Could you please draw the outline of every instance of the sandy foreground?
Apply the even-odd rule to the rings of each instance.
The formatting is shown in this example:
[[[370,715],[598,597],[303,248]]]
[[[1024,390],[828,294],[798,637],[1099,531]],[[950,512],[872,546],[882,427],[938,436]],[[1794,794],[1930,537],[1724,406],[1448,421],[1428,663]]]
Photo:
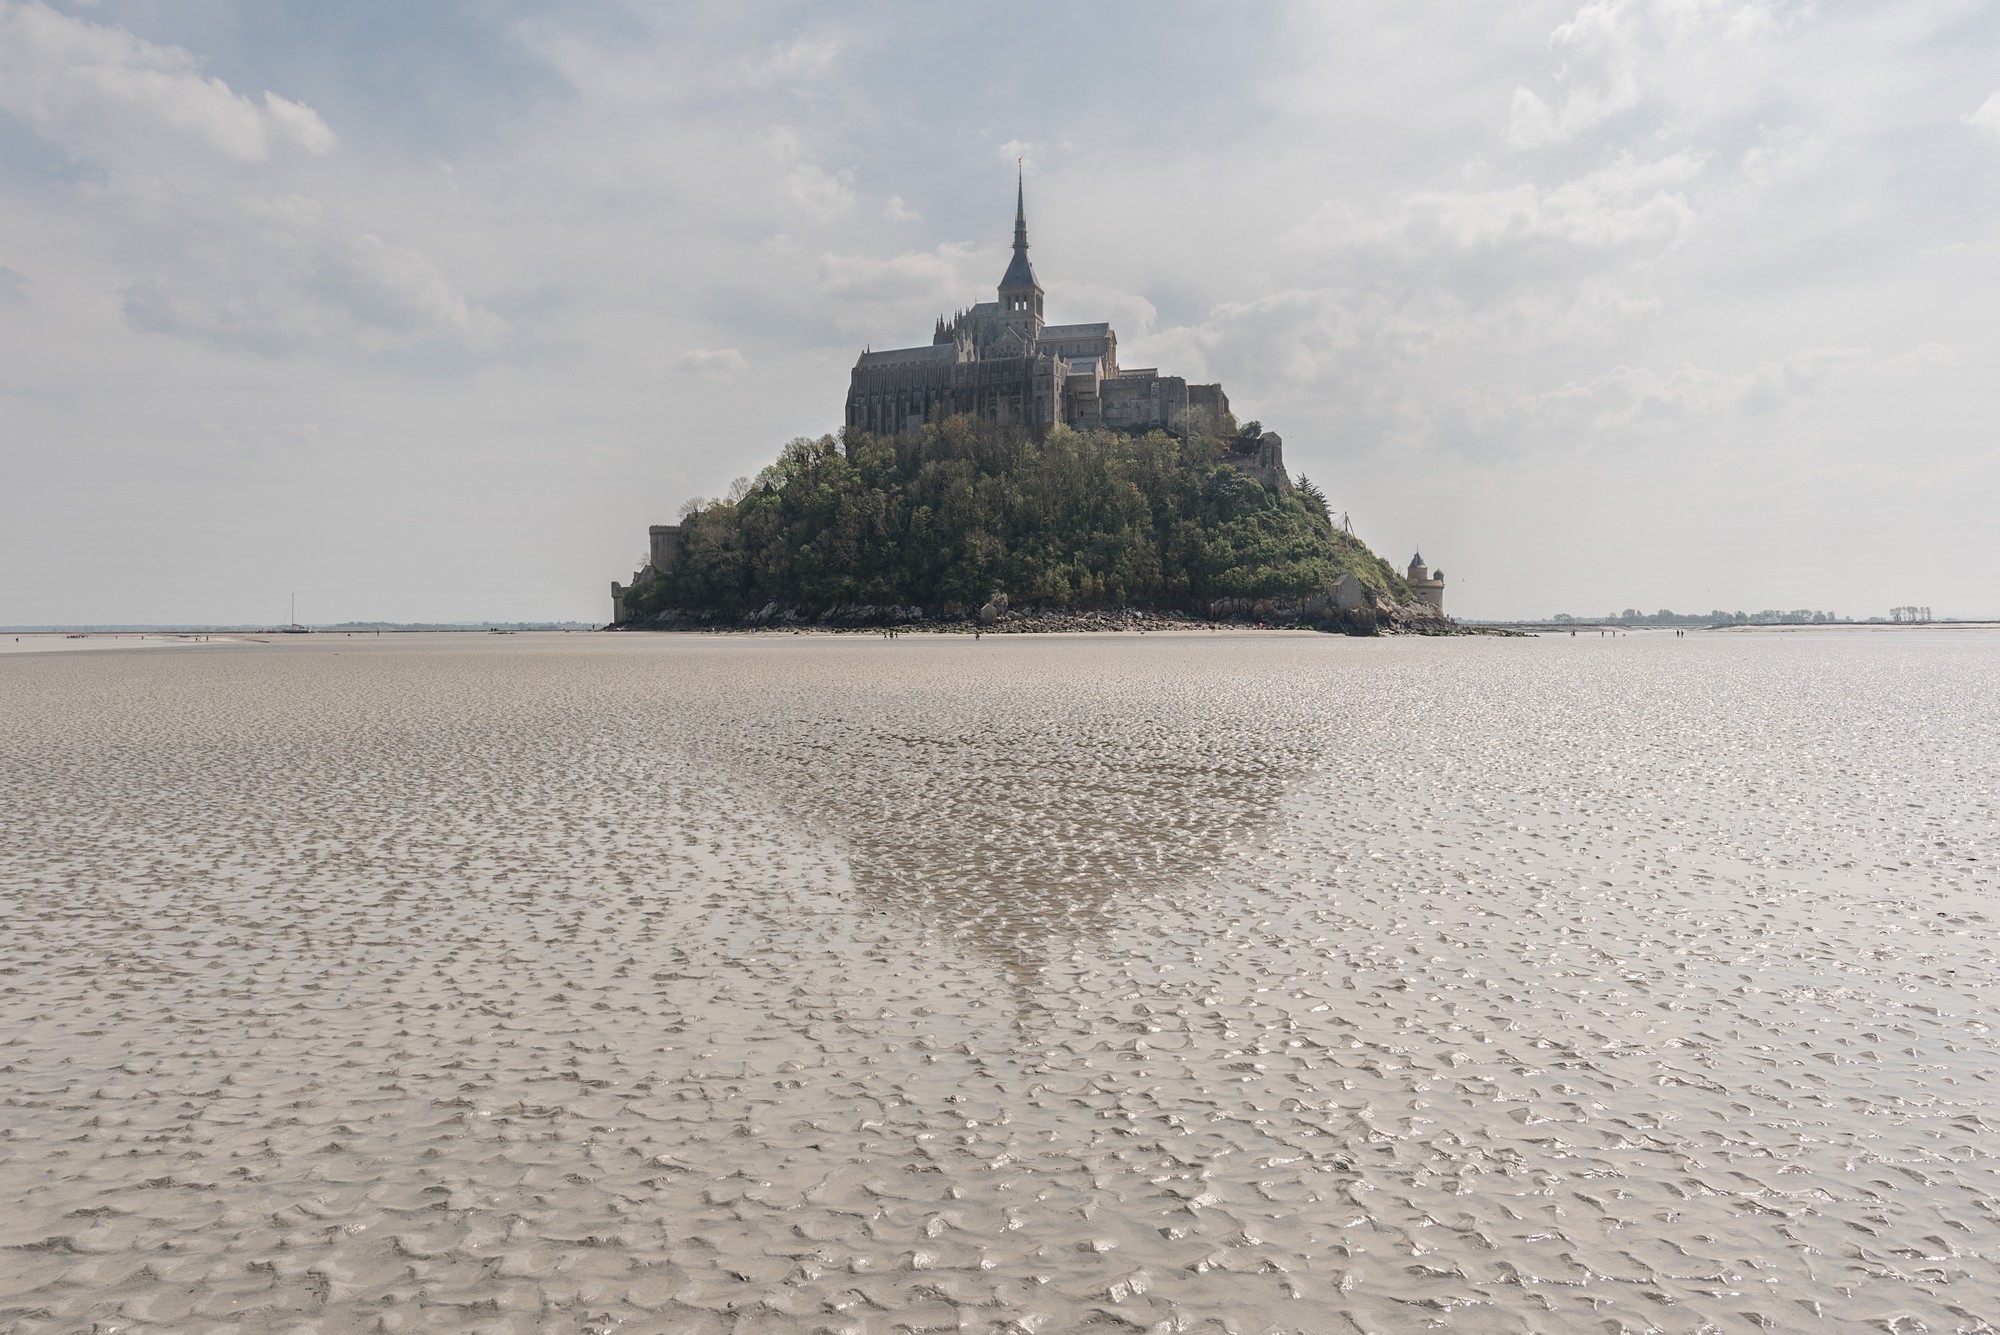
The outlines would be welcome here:
[[[1992,948],[2000,838],[2000,636],[1393,639],[1207,634],[1139,637],[320,636],[168,654],[23,655],[0,664],[0,1200],[0,1329],[162,1331],[1988,1331],[2000,1310],[2000,1005]]]
[[[198,634],[94,632],[78,635],[70,635],[58,632],[0,633],[0,655],[168,648],[253,642],[246,637],[239,636]]]

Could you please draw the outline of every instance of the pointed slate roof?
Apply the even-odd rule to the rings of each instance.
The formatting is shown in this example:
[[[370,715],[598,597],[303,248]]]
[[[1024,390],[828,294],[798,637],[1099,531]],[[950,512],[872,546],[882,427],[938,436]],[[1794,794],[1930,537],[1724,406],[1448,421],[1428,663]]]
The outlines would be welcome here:
[[[1017,208],[1012,259],[999,285],[1002,290],[1014,288],[1033,288],[1039,291],[1039,286],[1027,254],[1029,246],[1025,219],[1024,198],[1024,180],[1017,177]]]

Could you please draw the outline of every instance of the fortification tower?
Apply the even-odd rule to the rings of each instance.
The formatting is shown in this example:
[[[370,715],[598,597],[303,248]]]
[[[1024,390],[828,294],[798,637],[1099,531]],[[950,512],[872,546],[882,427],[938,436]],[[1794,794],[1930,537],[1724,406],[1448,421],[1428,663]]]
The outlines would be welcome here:
[[[1430,572],[1419,550],[1412,558],[1406,576],[1406,581],[1412,592],[1440,616],[1444,616],[1444,577],[1442,571]]]

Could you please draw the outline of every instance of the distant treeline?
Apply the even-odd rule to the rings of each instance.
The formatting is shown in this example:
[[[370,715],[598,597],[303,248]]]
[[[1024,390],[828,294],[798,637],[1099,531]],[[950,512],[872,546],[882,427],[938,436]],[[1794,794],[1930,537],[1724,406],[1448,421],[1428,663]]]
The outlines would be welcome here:
[[[1629,608],[1621,613],[1610,614],[1601,618],[1558,613],[1552,620],[1558,624],[1606,624],[1660,626],[1699,626],[1741,624],[1828,624],[1843,621],[1837,614],[1806,609],[1788,611],[1772,609],[1751,613],[1716,610],[1706,614],[1679,614],[1665,608],[1651,614]]]
[[[1349,570],[1388,601],[1407,601],[1408,589],[1389,565],[1333,524],[1325,496],[1303,476],[1292,486],[1269,486],[1224,462],[1229,452],[1255,446],[1251,437],[1052,429],[1045,436],[960,416],[886,439],[857,432],[793,441],[754,479],[739,479],[725,498],[684,506],[680,554],[672,570],[635,585],[625,602],[635,620],[669,609],[744,612],[771,604],[815,610],[862,605],[974,610],[998,592],[1018,606],[1088,609],[1126,606],[1203,611],[1218,600],[1312,595]]]

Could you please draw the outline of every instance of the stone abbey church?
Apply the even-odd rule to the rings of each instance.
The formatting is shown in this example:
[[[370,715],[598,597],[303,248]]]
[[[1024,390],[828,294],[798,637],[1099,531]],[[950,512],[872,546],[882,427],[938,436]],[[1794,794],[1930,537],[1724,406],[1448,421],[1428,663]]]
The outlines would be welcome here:
[[[992,300],[938,321],[929,345],[863,353],[853,368],[844,421],[849,427],[883,436],[917,428],[927,421],[961,413],[1042,431],[1057,425],[1089,428],[1185,430],[1188,413],[1206,410],[1218,424],[1230,406],[1220,384],[1192,385],[1180,377],[1162,375],[1154,368],[1120,368],[1116,333],[1108,323],[1045,325],[1044,292],[1029,261],[1023,187],[1018,184],[1012,259]]]

